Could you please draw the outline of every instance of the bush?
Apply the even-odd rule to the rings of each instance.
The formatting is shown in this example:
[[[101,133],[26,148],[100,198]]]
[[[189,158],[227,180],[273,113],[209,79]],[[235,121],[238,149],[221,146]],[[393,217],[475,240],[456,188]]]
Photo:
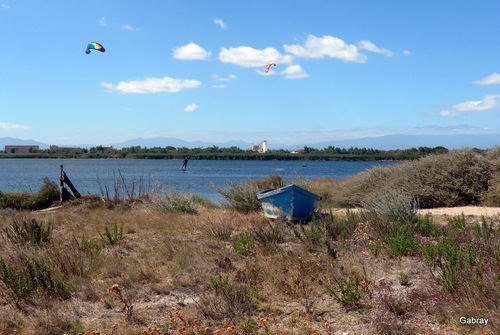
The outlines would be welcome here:
[[[395,191],[389,191],[376,198],[362,203],[362,207],[373,212],[379,217],[398,222],[413,221],[417,219],[418,204],[416,200],[401,192]]]
[[[55,201],[59,200],[59,189],[55,183],[46,177],[43,180],[43,184],[36,194],[31,194],[27,191],[13,192],[5,192],[0,191],[0,208],[11,208],[21,210],[36,210],[50,207]]]
[[[43,180],[43,184],[37,193],[33,195],[33,201],[35,209],[47,208],[51,206],[55,201],[59,200],[60,196],[59,188],[55,182],[46,177]]]
[[[250,182],[246,183],[231,183],[225,188],[220,188],[214,185],[213,186],[224,199],[226,199],[229,204],[229,207],[235,210],[246,213],[251,212],[255,212],[260,211],[261,207],[259,202],[256,197],[256,194],[260,191],[258,186],[255,183]]]
[[[441,154],[429,155],[417,160],[387,167],[377,167],[357,174],[343,181],[337,185],[331,184],[335,189],[330,194],[330,199],[337,204],[345,206],[353,206],[378,198],[390,190],[397,193],[405,194],[412,199],[416,199],[422,208],[445,207],[480,204],[483,200],[492,203],[497,203],[500,198],[500,179],[497,175],[500,170],[500,163],[471,149],[463,149]]]
[[[40,223],[35,219],[31,219],[31,221],[24,221],[20,223],[14,220],[10,228],[5,228],[6,236],[12,241],[25,244],[28,243],[39,246],[43,244],[49,243],[51,239],[52,226],[49,222],[46,226],[42,223]]]
[[[341,276],[337,277],[332,275],[333,280],[334,280],[338,287],[338,289],[333,288],[327,285],[326,287],[328,291],[335,299],[339,303],[344,307],[349,309],[358,308],[361,306],[360,304],[362,296],[362,291],[360,287],[360,283],[358,275],[355,273],[351,273],[345,281]]]
[[[249,315],[256,309],[255,297],[257,292],[255,288],[246,284],[236,282],[229,280],[229,276],[222,277],[220,274],[218,277],[210,277],[209,288],[199,301],[198,306],[203,314],[207,317],[214,320],[221,320],[239,318]]]
[[[152,201],[153,205],[157,210],[167,212],[196,214],[198,211],[197,207],[197,203],[199,203],[199,198],[189,194],[182,193],[174,189],[171,189],[167,192],[161,190],[157,191],[153,194]]]
[[[19,306],[23,303],[27,302],[32,296],[37,295],[43,297],[51,297],[63,299],[69,299],[71,295],[70,290],[66,285],[63,280],[57,281],[53,276],[50,267],[42,260],[32,259],[34,260],[24,260],[22,269],[18,269],[5,263],[4,259],[0,257],[0,279],[7,288],[10,296],[15,303]]]

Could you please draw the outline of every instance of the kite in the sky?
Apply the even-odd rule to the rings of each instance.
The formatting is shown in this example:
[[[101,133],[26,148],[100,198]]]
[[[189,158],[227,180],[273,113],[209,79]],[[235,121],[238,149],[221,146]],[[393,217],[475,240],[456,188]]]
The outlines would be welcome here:
[[[272,66],[276,66],[276,64],[274,63],[268,63],[265,67],[265,72],[268,73],[270,67]]]
[[[105,48],[100,44],[95,42],[90,42],[88,45],[86,50],[85,53],[88,54],[90,53],[90,50],[96,50],[104,53],[105,52]]]

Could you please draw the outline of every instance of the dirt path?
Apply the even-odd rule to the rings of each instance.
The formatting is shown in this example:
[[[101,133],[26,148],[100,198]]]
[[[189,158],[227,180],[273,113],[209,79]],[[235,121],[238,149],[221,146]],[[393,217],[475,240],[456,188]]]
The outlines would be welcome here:
[[[500,207],[490,207],[468,206],[461,207],[447,207],[428,209],[423,209],[419,210],[419,214],[426,215],[424,214],[436,215],[440,215],[452,217],[464,214],[464,216],[475,216],[479,217],[483,216],[492,218],[493,217],[500,216]]]

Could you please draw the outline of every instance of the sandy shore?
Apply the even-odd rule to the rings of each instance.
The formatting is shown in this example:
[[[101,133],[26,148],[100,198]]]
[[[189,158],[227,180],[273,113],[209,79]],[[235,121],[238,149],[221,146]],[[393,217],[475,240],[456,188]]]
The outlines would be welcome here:
[[[483,216],[488,217],[494,217],[500,215],[500,207],[491,207],[469,206],[465,206],[461,207],[446,207],[427,209],[423,209],[419,210],[419,214],[426,215],[424,214],[437,215],[449,216],[451,217],[464,214],[466,216],[475,216],[479,217]]]

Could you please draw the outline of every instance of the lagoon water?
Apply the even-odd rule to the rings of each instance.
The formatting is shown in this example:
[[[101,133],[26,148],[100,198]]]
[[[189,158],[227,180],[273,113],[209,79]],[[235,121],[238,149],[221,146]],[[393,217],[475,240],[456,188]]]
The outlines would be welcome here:
[[[137,189],[140,184],[145,191],[154,189],[155,181],[159,181],[165,189],[175,189],[181,192],[197,194],[216,202],[223,200],[219,194],[213,186],[224,187],[229,183],[253,180],[264,178],[271,174],[278,174],[287,180],[293,180],[299,178],[316,179],[320,177],[329,177],[333,179],[343,179],[374,166],[388,166],[396,162],[356,162],[290,161],[239,161],[189,160],[186,172],[181,171],[182,160],[143,160],[111,159],[0,159],[0,191],[23,191],[36,192],[43,183],[43,178],[47,177],[58,184],[61,163],[64,170],[78,191],[82,194],[93,194],[102,195],[106,188],[114,195],[114,181],[124,179],[129,188],[133,183]]]

